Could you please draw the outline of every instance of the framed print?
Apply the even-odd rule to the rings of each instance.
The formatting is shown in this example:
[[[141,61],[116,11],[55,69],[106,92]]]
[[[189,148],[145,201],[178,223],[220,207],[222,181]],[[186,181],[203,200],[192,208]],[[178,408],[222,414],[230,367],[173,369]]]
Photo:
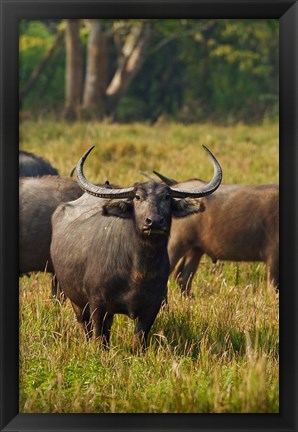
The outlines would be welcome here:
[[[145,1],[53,1],[1,0],[1,369],[1,431],[44,430],[172,430],[208,430],[297,431],[297,177],[297,2],[293,1]]]

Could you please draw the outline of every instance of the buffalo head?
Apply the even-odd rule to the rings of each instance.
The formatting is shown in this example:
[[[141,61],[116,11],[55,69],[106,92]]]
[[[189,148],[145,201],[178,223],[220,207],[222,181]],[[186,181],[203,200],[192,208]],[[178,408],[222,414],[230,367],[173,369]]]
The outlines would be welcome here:
[[[221,167],[211,152],[204,146],[213,163],[214,167],[214,175],[211,181],[200,189],[194,190],[184,190],[152,181],[145,183],[138,183],[129,188],[118,188],[108,189],[94,185],[87,180],[83,172],[83,166],[86,159],[89,154],[94,147],[93,145],[83,156],[80,160],[76,169],[77,181],[80,187],[89,194],[101,198],[109,199],[103,207],[103,214],[106,216],[112,216],[122,218],[129,218],[133,219],[136,231],[144,239],[156,240],[157,238],[168,237],[170,232],[172,216],[178,218],[185,217],[192,214],[204,211],[204,204],[198,199],[214,192],[221,183],[222,175]]]

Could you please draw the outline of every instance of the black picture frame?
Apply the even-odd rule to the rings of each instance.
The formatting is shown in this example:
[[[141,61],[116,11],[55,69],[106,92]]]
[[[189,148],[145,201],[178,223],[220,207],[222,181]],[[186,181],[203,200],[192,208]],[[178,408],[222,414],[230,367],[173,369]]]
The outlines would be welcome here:
[[[114,0],[98,1],[68,0],[56,1],[0,0],[1,24],[1,106],[1,153],[0,157],[1,169],[1,247],[0,251],[1,265],[1,303],[1,375],[0,426],[2,431],[62,431],[67,430],[132,431],[188,431],[192,430],[209,431],[297,431],[298,381],[297,353],[298,343],[298,327],[297,316],[298,306],[297,267],[297,228],[296,224],[298,212],[297,185],[298,92],[298,5],[296,1],[278,0],[249,0],[227,1],[220,0],[174,1],[128,1]],[[18,127],[18,27],[20,19],[62,18],[179,18],[275,18],[280,20],[280,227],[280,313],[281,317],[280,334],[280,414],[275,414],[18,414],[18,370],[19,366],[18,353]]]

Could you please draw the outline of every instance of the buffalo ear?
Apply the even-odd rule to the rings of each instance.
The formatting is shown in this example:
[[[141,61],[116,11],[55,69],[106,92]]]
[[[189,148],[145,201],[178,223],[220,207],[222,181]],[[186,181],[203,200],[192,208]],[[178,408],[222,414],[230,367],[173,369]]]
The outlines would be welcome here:
[[[173,216],[177,218],[181,218],[197,213],[206,211],[205,210],[205,204],[199,199],[190,198],[186,198],[184,199],[173,199]]]
[[[104,204],[103,208],[102,209],[102,214],[106,216],[113,216],[123,218],[130,218],[132,215],[133,211],[133,207],[132,202],[130,202],[122,200],[111,200]]]

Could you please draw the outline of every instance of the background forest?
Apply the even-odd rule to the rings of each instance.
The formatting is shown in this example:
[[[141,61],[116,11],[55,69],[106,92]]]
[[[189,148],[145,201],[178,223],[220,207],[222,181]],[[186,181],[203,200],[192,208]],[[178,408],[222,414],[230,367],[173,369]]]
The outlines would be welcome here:
[[[153,124],[161,118],[187,123],[207,120],[223,124],[262,122],[264,120],[276,120],[278,113],[278,21],[269,19],[259,20],[184,19],[166,20],[116,20],[104,19],[82,20],[28,20],[20,22],[20,107],[26,117],[54,113],[60,117],[62,112],[67,120],[109,118],[118,122],[147,121]]]

